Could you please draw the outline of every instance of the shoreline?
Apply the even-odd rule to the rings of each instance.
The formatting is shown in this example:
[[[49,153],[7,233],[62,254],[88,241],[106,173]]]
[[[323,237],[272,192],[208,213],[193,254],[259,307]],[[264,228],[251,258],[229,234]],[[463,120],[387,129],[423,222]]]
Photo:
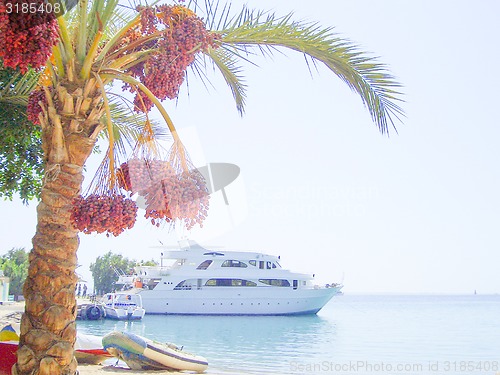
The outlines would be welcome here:
[[[104,374],[113,375],[155,374],[162,375],[164,374],[175,375],[183,375],[193,373],[184,371],[182,372],[177,371],[139,370],[133,370],[127,367],[121,361],[119,364],[116,358],[109,358],[100,365],[82,364],[78,364],[78,369],[79,375],[100,375]],[[24,310],[24,302],[7,302],[0,304],[0,329],[9,324],[11,324],[18,331],[19,329],[21,314]],[[202,374],[209,375],[222,375],[222,373],[212,372],[209,365],[208,370]],[[236,375],[241,373],[224,372],[224,375]]]

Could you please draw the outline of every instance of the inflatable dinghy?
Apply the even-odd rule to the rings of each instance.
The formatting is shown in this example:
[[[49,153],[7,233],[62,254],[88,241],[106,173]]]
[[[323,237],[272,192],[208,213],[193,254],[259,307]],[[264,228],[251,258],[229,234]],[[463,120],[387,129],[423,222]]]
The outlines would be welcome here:
[[[194,371],[200,373],[204,372],[208,367],[208,363],[205,358],[186,352],[174,345],[161,343],[130,333],[114,331],[103,337],[102,342],[104,348],[112,355],[122,360],[133,370],[163,370]]]

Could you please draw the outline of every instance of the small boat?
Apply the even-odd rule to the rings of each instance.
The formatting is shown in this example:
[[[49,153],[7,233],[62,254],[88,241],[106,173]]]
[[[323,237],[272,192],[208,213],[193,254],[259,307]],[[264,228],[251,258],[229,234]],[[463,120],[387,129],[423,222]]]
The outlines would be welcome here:
[[[97,320],[106,318],[105,306],[99,303],[90,303],[88,304],[83,304],[78,306],[77,315],[77,319],[82,320]]]
[[[173,344],[156,342],[140,336],[131,333],[114,331],[108,334],[102,338],[103,347],[112,355],[122,360],[133,370],[169,370],[203,372],[208,368],[208,361],[203,357],[186,352],[180,348]]]
[[[103,348],[101,336],[88,335],[77,332],[77,338],[75,344],[75,356],[78,362],[78,363],[99,364],[112,357],[110,353]],[[4,326],[0,331],[0,375],[10,375],[12,366],[16,363],[17,359],[16,354],[18,348],[19,340],[18,334],[11,324]]]
[[[142,305],[142,297],[138,294],[116,293],[107,293],[102,297],[101,301],[105,311],[106,318],[120,320],[141,320],[145,314],[145,310]]]

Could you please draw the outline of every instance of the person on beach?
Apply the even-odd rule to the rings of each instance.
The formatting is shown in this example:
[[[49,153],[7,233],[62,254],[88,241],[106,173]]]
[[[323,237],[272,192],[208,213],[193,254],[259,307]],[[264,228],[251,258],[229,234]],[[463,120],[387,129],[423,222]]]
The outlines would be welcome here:
[[[86,297],[87,289],[87,287],[85,283],[83,286],[83,290],[82,297]]]

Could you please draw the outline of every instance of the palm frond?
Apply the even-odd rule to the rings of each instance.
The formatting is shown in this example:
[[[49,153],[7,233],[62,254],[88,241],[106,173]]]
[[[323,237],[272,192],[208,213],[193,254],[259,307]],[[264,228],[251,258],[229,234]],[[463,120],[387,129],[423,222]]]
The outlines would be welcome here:
[[[234,57],[234,53],[232,53],[228,50],[224,48],[212,49],[214,48],[209,48],[206,54],[214,62],[214,66],[218,68],[231,90],[238,112],[243,116],[246,97],[246,88],[247,86],[244,82],[242,74],[242,67],[238,65]]]
[[[198,77],[204,85],[205,89],[209,90],[209,84],[212,88],[216,88],[211,82],[207,74],[207,66],[206,62],[205,55],[196,55],[195,59],[191,65],[190,64],[190,68],[194,75]],[[189,78],[190,76],[186,70],[185,80],[188,92],[189,97]]]
[[[92,7],[89,12],[88,40],[92,41],[99,29],[99,20],[102,24],[102,28],[104,35],[102,39],[103,43],[107,41],[117,34],[120,29],[138,15],[136,11],[122,6],[118,0],[93,0]],[[99,19],[96,16],[97,13],[99,15]]]
[[[37,84],[39,77],[39,73],[33,70],[28,70],[28,72],[24,75],[19,72],[14,72],[9,81],[4,82],[0,82],[0,102],[15,105],[26,106],[28,101],[29,94],[33,91]]]
[[[81,0],[77,6],[78,10],[78,14],[77,21],[78,25],[75,30],[75,34],[76,46],[75,45],[76,53],[76,57],[78,61],[82,64],[85,59],[87,55],[87,49],[91,42],[89,41],[92,40],[88,38],[88,30],[87,26],[88,18],[88,0]]]
[[[98,41],[100,49],[109,40],[128,22],[138,14],[119,6],[119,0],[82,0],[75,9],[65,15],[64,18],[68,26],[72,31],[73,42],[75,46],[77,59],[82,63],[87,60],[94,60],[94,56],[89,56],[89,51],[92,47],[93,42]],[[99,33],[103,35],[98,37]]]
[[[142,113],[137,113],[133,110],[134,104],[126,98],[120,95],[108,92],[108,97],[110,104],[111,119],[113,124],[113,136],[119,160],[124,160],[134,148],[144,131],[145,122],[148,121],[153,130],[154,137],[158,140],[164,140],[169,139],[167,130],[156,121],[150,120]],[[107,131],[103,131],[103,136],[108,137]],[[102,121],[108,121],[104,117]]]
[[[169,139],[164,127],[159,125],[158,121],[150,121],[144,113],[137,114],[133,110],[133,103],[123,96],[113,93],[107,92],[112,127],[110,135],[108,127],[100,133],[100,137],[107,140],[108,148],[98,169],[87,189],[87,193],[100,193],[117,190],[116,184],[117,180],[113,177],[116,170],[122,163],[128,160],[133,153],[145,131],[146,121],[154,134],[155,142],[165,139]],[[107,123],[107,114],[105,114],[101,120],[103,123]]]
[[[116,35],[121,28],[128,23],[132,19],[137,16],[137,11],[128,9],[121,7],[119,3],[115,8],[111,18],[109,20],[105,29],[106,34],[107,38],[105,39],[110,39],[110,37]]]
[[[104,30],[108,30],[109,24],[114,22],[115,18],[116,9],[118,4],[118,0],[93,0],[89,15],[90,14],[88,25],[88,39],[92,41],[100,27],[99,22],[102,24],[101,29]],[[95,16],[99,14],[99,18]]]
[[[390,123],[394,128],[394,119],[404,115],[404,111],[397,103],[402,101],[401,94],[398,90],[401,86],[388,71],[386,65],[379,63],[377,59],[361,52],[357,46],[349,41],[338,36],[331,27],[323,28],[318,24],[292,21],[293,13],[283,17],[277,17],[273,13],[250,10],[245,6],[240,13],[234,17],[230,19],[223,13],[225,21],[218,24],[223,25],[217,31],[222,34],[221,47],[227,47],[226,51],[233,54],[234,58],[249,58],[250,54],[257,51],[263,54],[273,53],[281,47],[293,50],[302,53],[314,63],[321,62],[347,84],[350,89],[357,93],[381,132],[386,133]]]

